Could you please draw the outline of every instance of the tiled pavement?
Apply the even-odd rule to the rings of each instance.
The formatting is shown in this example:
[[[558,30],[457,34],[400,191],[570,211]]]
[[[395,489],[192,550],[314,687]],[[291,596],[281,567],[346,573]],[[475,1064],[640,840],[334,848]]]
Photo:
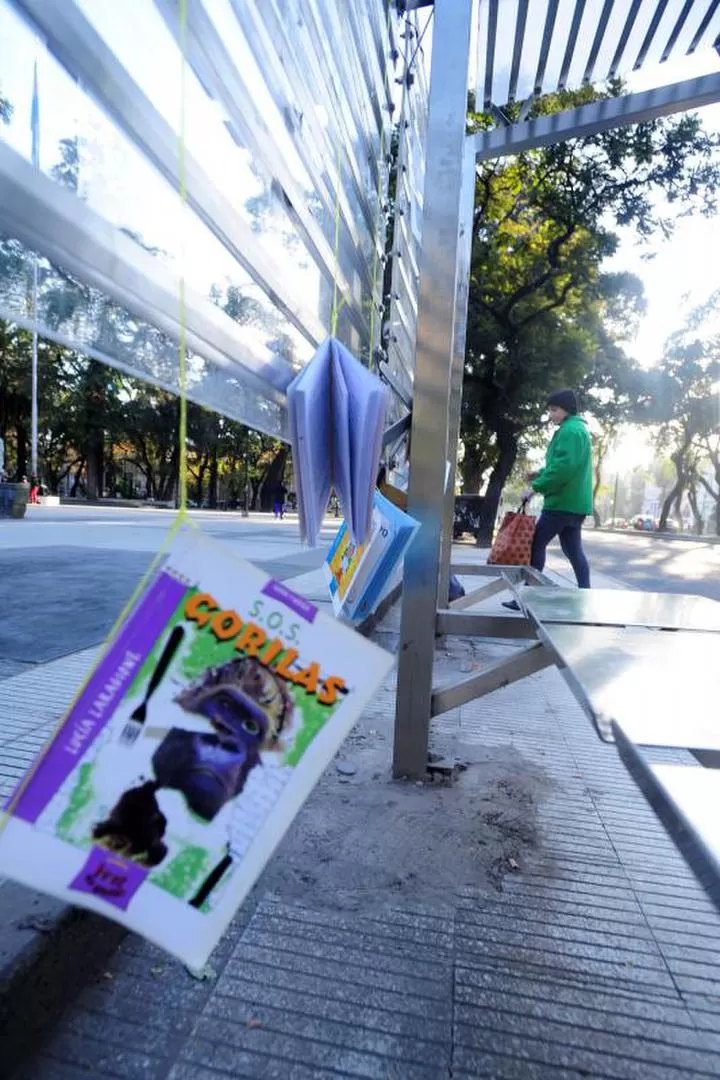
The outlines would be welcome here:
[[[308,905],[296,906],[259,893],[245,908],[213,960],[216,979],[199,983],[154,947],[129,937],[106,971],[71,1004],[45,1049],[17,1075],[23,1080],[79,1080],[88,1076],[169,1080],[220,1080],[227,1077],[290,1080],[360,1077],[370,1080],[581,1080],[683,1080],[720,1075],[720,920],[629,778],[612,747],[601,745],[557,672],[552,669],[435,721],[436,738],[453,742],[468,760],[509,746],[546,778],[546,793],[537,806],[537,839],[499,888],[460,888],[437,905],[405,903],[361,915]],[[392,710],[390,688],[384,704],[391,730]],[[383,703],[372,708],[374,727]],[[683,759],[677,752],[657,758]]]

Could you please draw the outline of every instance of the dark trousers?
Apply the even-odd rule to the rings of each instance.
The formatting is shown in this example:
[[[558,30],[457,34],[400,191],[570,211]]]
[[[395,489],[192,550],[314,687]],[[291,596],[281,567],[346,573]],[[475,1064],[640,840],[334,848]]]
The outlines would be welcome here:
[[[581,529],[586,515],[560,511],[543,510],[537,522],[532,547],[531,566],[542,573],[545,566],[547,545],[557,536],[563,552],[571,564],[579,587],[585,589],[590,589],[590,569],[582,545]]]

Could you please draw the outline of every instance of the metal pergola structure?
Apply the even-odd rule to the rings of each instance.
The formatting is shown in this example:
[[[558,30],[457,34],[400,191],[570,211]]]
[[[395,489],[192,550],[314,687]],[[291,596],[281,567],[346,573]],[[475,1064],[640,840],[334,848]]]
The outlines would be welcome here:
[[[405,559],[393,768],[395,776],[422,777],[427,771],[430,718],[449,704],[433,692],[433,663],[437,633],[480,633],[481,616],[450,617],[446,610],[452,539],[453,494],[460,412],[475,169],[477,162],[720,102],[720,72],[645,92],[612,98],[539,119],[526,120],[534,96],[625,75],[653,61],[663,60],[720,44],[720,3],[698,0],[674,4],[659,0],[605,0],[604,4],[554,0],[480,0],[476,27],[472,4],[435,0],[433,50],[428,113],[426,180],[412,424],[409,511],[422,524],[417,539]],[[477,99],[495,115],[500,125],[488,133],[465,136],[465,112],[472,44],[477,46]],[[524,102],[519,122],[513,124],[500,106],[511,101]],[[450,483],[445,486],[446,462],[450,464]]]
[[[433,660],[436,632],[478,632],[478,617],[444,611],[450,564],[456,454],[459,432],[476,163],[720,101],[720,72],[528,120],[536,96],[647,70],[665,60],[717,48],[720,32],[720,0],[357,0],[187,0],[186,46],[191,104],[199,117],[185,149],[187,213],[195,237],[243,299],[260,312],[258,326],[232,318],[190,281],[187,291],[187,335],[191,351],[189,398],[278,437],[288,438],[284,389],[330,328],[333,291],[342,303],[337,335],[383,375],[393,392],[386,446],[400,445],[412,426],[408,508],[422,526],[405,562],[394,758],[395,775],[424,776],[433,703]],[[178,184],[177,126],[163,85],[180,56],[179,0],[146,0],[132,9],[138,31],[104,0],[0,0],[0,51],[10,41],[7,71],[26,65],[27,116],[34,55],[45,49],[52,86],[39,113],[60,111],[65,98],[84,116],[94,138],[111,146],[145,181],[133,184],[119,212],[108,195],[114,176],[101,157],[88,163],[85,198],[59,184],[50,162],[32,163],[20,132],[0,127],[0,314],[166,389],[177,390],[175,343],[180,335],[177,268],[150,236],[138,243],[138,222],[152,230],[153,216],[139,213],[146,198],[174,213]],[[494,130],[468,137],[465,124],[471,67],[476,101],[497,120]],[[393,138],[398,139],[392,251],[385,246],[389,207],[389,158]],[[28,297],[37,256],[43,257],[38,304],[30,311]],[[253,198],[220,181],[229,166]],[[515,123],[505,109],[508,102],[522,105]]]

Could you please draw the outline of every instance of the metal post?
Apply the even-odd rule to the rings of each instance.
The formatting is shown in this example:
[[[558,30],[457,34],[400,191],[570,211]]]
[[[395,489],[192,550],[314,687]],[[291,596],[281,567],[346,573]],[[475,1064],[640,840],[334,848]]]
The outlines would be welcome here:
[[[31,401],[31,476],[38,477],[38,337],[37,330],[33,328],[32,337]],[[38,258],[36,253],[33,257],[32,315],[33,325],[37,324],[38,276]]]
[[[448,434],[448,404],[452,370],[456,299],[456,274],[460,236],[469,58],[473,4],[468,0],[436,0],[435,9],[427,132],[423,236],[420,266],[420,290],[415,371],[408,512],[420,522],[420,530],[405,559],[404,589],[399,658],[393,770],[395,776],[422,777],[426,771],[432,687],[439,568],[445,499],[445,480]]]
[[[452,368],[448,410],[448,435],[447,458],[449,469],[448,485],[445,494],[443,529],[438,587],[438,607],[447,606],[452,549],[455,502],[455,485],[458,444],[460,435],[462,395],[464,371],[469,284],[471,260],[476,167],[474,149],[470,141],[466,140],[464,154],[463,181],[460,199],[460,220],[458,254],[456,270],[456,302]]]
[[[618,475],[616,471],[614,486],[612,509],[611,520],[611,528],[615,529],[616,510],[618,490]]]
[[[38,469],[38,347],[37,320],[38,288],[38,254],[34,251],[33,258],[32,306],[32,320],[33,324],[32,339],[31,394],[31,476],[37,477]],[[33,168],[40,170],[40,141],[38,63],[36,58],[34,65],[31,111],[31,157]]]

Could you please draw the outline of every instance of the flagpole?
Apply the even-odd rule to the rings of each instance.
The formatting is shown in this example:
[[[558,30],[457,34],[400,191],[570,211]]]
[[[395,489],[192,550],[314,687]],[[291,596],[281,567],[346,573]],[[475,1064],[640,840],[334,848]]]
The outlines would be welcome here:
[[[38,255],[34,252],[33,261],[32,301],[32,362],[31,385],[31,475],[37,477],[38,473],[38,344],[37,321],[38,286]],[[35,168],[39,168],[39,105],[37,59],[34,66],[33,91],[31,118],[32,144],[32,163]]]

